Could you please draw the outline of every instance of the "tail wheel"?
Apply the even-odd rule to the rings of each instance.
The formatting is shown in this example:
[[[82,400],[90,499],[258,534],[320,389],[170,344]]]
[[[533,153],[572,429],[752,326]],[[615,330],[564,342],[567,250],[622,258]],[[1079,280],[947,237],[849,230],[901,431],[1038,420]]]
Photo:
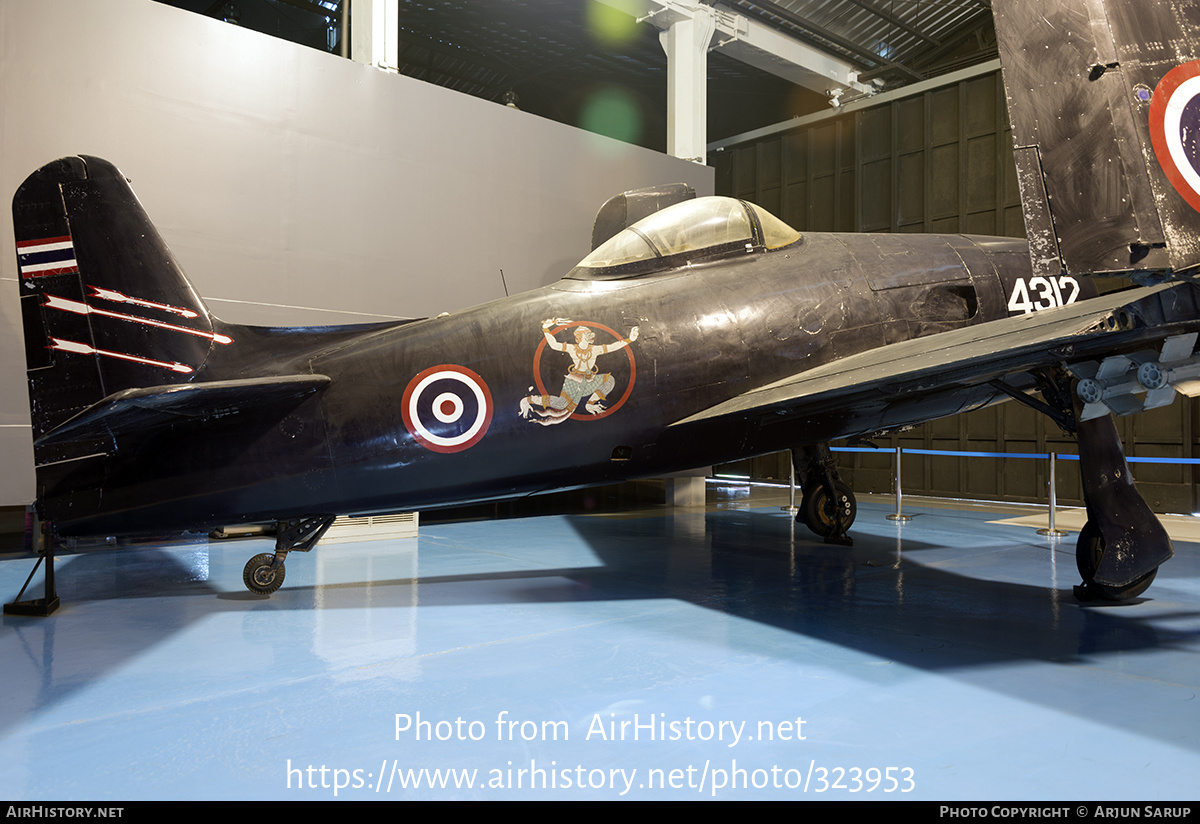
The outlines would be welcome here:
[[[1124,601],[1139,596],[1151,585],[1157,575],[1157,568],[1127,584],[1122,586],[1114,586],[1095,582],[1094,577],[1102,559],[1105,548],[1105,543],[1099,527],[1090,519],[1085,524],[1078,538],[1076,552],[1077,567],[1087,590],[1108,601]]]
[[[282,586],[285,576],[285,568],[282,564],[276,569],[272,569],[274,554],[264,553],[255,556],[248,561],[243,570],[243,581],[246,587],[251,591],[258,594],[269,595],[275,592]]]
[[[855,496],[849,486],[840,480],[834,480],[835,498],[831,499],[827,492],[824,484],[813,484],[811,489],[806,490],[802,500],[799,514],[805,525],[818,536],[826,538],[842,532],[848,530],[856,518],[857,508]]]

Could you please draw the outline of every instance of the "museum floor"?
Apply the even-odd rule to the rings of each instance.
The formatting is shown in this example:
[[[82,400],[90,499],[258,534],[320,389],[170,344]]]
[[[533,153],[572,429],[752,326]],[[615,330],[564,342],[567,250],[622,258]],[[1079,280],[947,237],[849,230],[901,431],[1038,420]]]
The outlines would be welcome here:
[[[271,545],[266,539],[95,550],[59,558],[58,588],[64,604],[52,618],[4,617],[0,630],[0,800],[540,798],[1077,800],[1196,799],[1200,757],[1200,544],[1177,538],[1176,555],[1142,599],[1120,606],[1075,601],[1074,536],[1054,543],[1006,511],[905,505],[914,520],[902,525],[885,519],[890,501],[861,501],[853,549],[823,545],[781,511],[783,491],[711,490],[708,508],[587,512],[421,524],[419,538],[337,545],[289,557],[285,587],[268,599],[242,588],[242,564]],[[30,570],[28,558],[0,559],[0,595],[11,600]]]

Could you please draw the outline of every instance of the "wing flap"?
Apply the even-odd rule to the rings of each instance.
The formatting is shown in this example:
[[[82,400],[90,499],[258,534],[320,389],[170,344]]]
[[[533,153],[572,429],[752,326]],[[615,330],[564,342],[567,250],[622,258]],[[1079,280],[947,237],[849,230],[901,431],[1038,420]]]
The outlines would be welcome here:
[[[305,374],[189,384],[181,384],[129,389],[111,394],[37,439],[36,446],[67,443],[111,436],[156,425],[173,419],[209,417],[298,400],[321,389],[331,381],[326,375]]]
[[[1014,373],[1067,360],[1089,357],[1123,346],[1160,338],[1173,333],[1172,322],[1196,324],[1180,301],[1193,305],[1193,294],[1167,295],[1176,285],[1162,284],[1151,287],[1142,287],[1036,313],[1020,315],[880,347],[818,366],[727,400],[672,424],[677,427],[714,419],[776,412],[801,405],[816,410],[847,403],[865,392],[897,396],[941,390],[954,385],[975,386]]]

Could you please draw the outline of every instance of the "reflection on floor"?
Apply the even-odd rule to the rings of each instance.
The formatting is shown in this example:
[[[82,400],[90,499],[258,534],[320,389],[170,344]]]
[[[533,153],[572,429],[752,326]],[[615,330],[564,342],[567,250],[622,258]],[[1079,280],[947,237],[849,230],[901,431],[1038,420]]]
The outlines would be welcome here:
[[[1077,604],[1073,536],[1055,543],[1027,526],[991,522],[1013,513],[905,505],[912,522],[886,521],[891,502],[861,501],[853,548],[824,546],[780,510],[787,490],[748,493],[742,488],[705,508],[605,513],[606,495],[579,498],[575,513],[532,516],[493,508],[474,520],[440,522],[424,514],[418,539],[342,545],[288,558],[285,588],[268,599],[248,594],[240,582],[244,561],[271,546],[267,539],[91,550],[59,558],[57,583],[64,606],[51,618],[5,617],[0,628],[0,754],[0,798],[45,800],[175,798],[654,798],[1195,799],[1200,756],[1200,544],[1182,543],[1145,596],[1127,605]],[[28,558],[0,559],[0,594],[11,599],[30,570]]]

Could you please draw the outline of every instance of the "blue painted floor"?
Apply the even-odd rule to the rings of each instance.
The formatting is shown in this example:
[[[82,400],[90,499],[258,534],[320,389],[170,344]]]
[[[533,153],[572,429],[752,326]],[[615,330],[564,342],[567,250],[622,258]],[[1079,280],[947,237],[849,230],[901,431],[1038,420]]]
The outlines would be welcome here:
[[[702,509],[426,524],[417,539],[332,546],[289,557],[285,588],[270,598],[251,596],[240,583],[244,561],[272,545],[263,540],[90,551],[58,559],[60,609],[52,618],[5,617],[0,628],[0,799],[403,799],[414,798],[691,799],[1196,799],[1200,763],[1200,545],[1183,542],[1142,600],[1119,606],[1075,602],[1074,537],[1055,544],[1025,526],[988,523],[1000,516],[982,511],[906,507],[915,520],[901,525],[885,520],[885,503],[861,502],[853,549],[822,545],[778,509],[779,499],[757,497]],[[30,570],[28,558],[0,560],[0,595],[11,599]]]

